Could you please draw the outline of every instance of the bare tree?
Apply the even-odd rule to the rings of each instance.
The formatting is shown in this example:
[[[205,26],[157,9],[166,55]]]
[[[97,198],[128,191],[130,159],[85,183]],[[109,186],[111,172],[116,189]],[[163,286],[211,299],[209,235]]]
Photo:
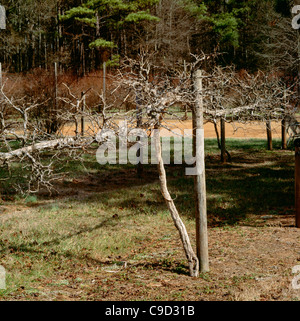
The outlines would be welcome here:
[[[205,113],[206,120],[211,122],[215,125],[215,129],[219,120],[223,128],[221,131],[221,140],[223,144],[219,146],[222,150],[222,158],[224,159],[226,152],[230,159],[230,156],[225,147],[225,141],[224,126],[225,122],[230,123],[247,123],[255,121],[265,123],[267,128],[269,149],[272,149],[271,121],[275,121],[280,122],[284,120],[288,123],[293,122],[295,111],[295,93],[292,87],[287,87],[285,83],[277,72],[264,73],[260,71],[255,74],[250,74],[245,71],[241,72],[237,72],[231,67],[224,68],[216,67],[212,72],[204,76],[204,89],[203,94],[206,108]]]
[[[65,107],[57,112],[57,117],[63,125],[62,130],[49,134],[44,128],[31,114],[43,104],[25,97],[7,96],[4,83],[0,91],[0,139],[2,143],[0,157],[1,166],[7,168],[10,174],[12,165],[18,162],[26,175],[27,192],[36,192],[42,187],[52,190],[54,181],[58,178],[56,168],[62,165],[63,159],[74,157],[79,160],[81,155],[104,143],[102,133],[109,130],[118,136],[124,129],[139,127],[149,134],[154,133],[158,172],[162,194],[179,234],[188,263],[191,276],[199,276],[200,261],[195,253],[185,226],[179,214],[168,187],[160,139],[160,129],[173,130],[167,126],[166,116],[180,121],[177,108],[172,108],[177,104],[188,106],[195,112],[195,108],[200,102],[203,109],[203,117],[208,121],[215,123],[220,119],[230,122],[249,122],[254,120],[265,121],[269,119],[280,120],[294,113],[292,101],[293,92],[284,86],[276,74],[265,74],[261,72],[251,75],[247,73],[239,74],[232,68],[216,68],[209,73],[202,71],[201,76],[203,87],[200,91],[193,84],[193,72],[201,67],[201,63],[207,60],[206,56],[196,57],[195,62],[187,66],[176,66],[172,69],[153,65],[154,58],[147,55],[141,55],[138,60],[127,59],[114,77],[114,84],[109,95],[98,94],[98,103],[102,106],[101,113],[96,112],[96,106],[82,108],[85,97],[93,88],[86,89],[76,96],[66,84],[66,94],[59,99]],[[123,112],[119,107],[128,101],[137,104],[139,108]],[[80,135],[81,118],[85,119],[85,135]],[[47,155],[47,163],[43,154],[51,150],[51,156]],[[71,128],[71,132],[66,132],[66,127]],[[200,270],[207,271],[208,265]],[[205,203],[205,194],[201,198]],[[122,118],[122,124],[117,123]]]
[[[50,193],[54,188],[53,182],[58,179],[58,168],[63,167],[64,159],[80,159],[80,155],[90,149],[93,143],[99,144],[98,139],[99,132],[104,128],[116,128],[113,118],[119,116],[109,112],[113,105],[101,95],[97,95],[103,107],[101,114],[95,113],[93,108],[82,108],[86,96],[91,89],[86,90],[78,97],[73,94],[70,89],[66,86],[67,92],[64,97],[58,97],[64,107],[58,110],[56,117],[61,126],[58,131],[50,133],[45,128],[44,123],[45,119],[35,117],[37,110],[43,108],[47,101],[34,100],[27,96],[17,97],[7,94],[4,83],[0,90],[0,139],[2,149],[0,153],[0,166],[10,169],[17,166],[22,168],[22,178],[23,184],[19,183],[14,187],[27,193],[33,193],[38,191],[44,186]],[[79,127],[83,116],[87,121],[87,135],[79,135]],[[48,151],[48,157],[42,156]],[[9,170],[8,173],[13,175],[13,171]],[[72,130],[67,132],[67,127]]]
[[[167,187],[167,178],[162,155],[160,136],[160,127],[168,127],[164,124],[164,116],[171,114],[176,117],[171,111],[171,107],[177,102],[181,102],[188,99],[190,103],[191,95],[190,80],[185,79],[179,74],[174,72],[173,77],[169,77],[163,68],[153,66],[150,61],[149,57],[142,55],[138,61],[128,59],[124,69],[126,72],[120,73],[119,78],[120,87],[126,88],[128,92],[127,98],[132,93],[139,96],[139,111],[143,116],[143,120],[140,125],[143,129],[154,131],[155,139],[155,145],[161,191],[175,225],[179,233],[188,262],[191,276],[198,276],[199,272],[199,261],[193,249],[185,226],[179,215],[178,211]]]

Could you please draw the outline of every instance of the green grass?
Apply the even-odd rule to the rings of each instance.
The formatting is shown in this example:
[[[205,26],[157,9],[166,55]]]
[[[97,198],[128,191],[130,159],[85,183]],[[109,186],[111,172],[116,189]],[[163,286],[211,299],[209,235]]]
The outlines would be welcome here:
[[[91,156],[85,156],[84,166],[75,162],[70,162],[66,165],[71,185],[74,177],[83,177],[87,174],[99,177],[99,189],[95,188],[94,193],[83,194],[80,198],[76,195],[60,198],[35,196],[17,197],[15,201],[1,203],[7,208],[0,216],[0,264],[7,269],[7,290],[0,292],[2,299],[43,292],[40,285],[52,280],[49,286],[61,288],[67,286],[70,281],[63,275],[73,269],[81,273],[78,281],[84,289],[85,283],[80,281],[82,274],[88,277],[90,266],[100,268],[125,260],[144,269],[155,269],[166,270],[176,275],[186,275],[188,270],[185,260],[176,258],[181,248],[180,244],[176,246],[177,234],[160,192],[155,166],[145,166],[144,179],[133,178],[134,172],[134,165],[101,166],[95,162]],[[262,140],[227,140],[227,149],[232,153],[232,163],[221,165],[216,140],[206,140],[206,168],[208,217],[209,227],[225,228],[239,224],[249,224],[249,216],[266,214],[281,215],[288,212],[293,205],[294,197],[294,185],[293,181],[294,169],[294,156],[292,151],[280,151],[280,141],[274,141],[274,152],[266,151],[266,142]],[[167,169],[169,188],[181,215],[189,231],[194,231],[194,216],[193,177],[185,177],[183,165],[169,165]],[[172,298],[181,299],[179,292],[174,292]],[[111,189],[110,182],[115,179],[115,188]],[[204,290],[208,293],[214,292],[212,288],[208,287]],[[102,186],[108,178],[107,190]],[[80,190],[81,186],[72,187]]]

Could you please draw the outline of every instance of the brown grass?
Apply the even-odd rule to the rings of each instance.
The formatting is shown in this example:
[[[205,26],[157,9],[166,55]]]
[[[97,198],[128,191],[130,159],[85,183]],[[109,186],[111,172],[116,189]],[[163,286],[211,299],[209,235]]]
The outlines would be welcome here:
[[[57,184],[59,194],[53,198],[42,195],[24,200],[2,201],[0,218],[1,224],[0,262],[7,270],[7,291],[1,292],[1,300],[96,300],[125,301],[129,300],[210,301],[243,301],[247,300],[270,301],[300,300],[300,291],[292,289],[292,268],[300,262],[299,230],[294,227],[293,203],[283,201],[275,205],[277,188],[289,188],[292,175],[293,152],[287,151],[263,152],[237,149],[232,152],[233,163],[225,167],[219,163],[218,155],[211,150],[207,158],[208,204],[210,272],[197,278],[189,278],[186,261],[178,235],[160,194],[155,168],[146,168],[142,179],[138,179],[134,168],[101,169],[88,175],[77,174],[76,178],[66,177]],[[192,199],[192,194],[185,185],[187,179],[178,177],[181,167],[168,168],[170,187],[193,242],[195,242],[195,224],[188,207]],[[264,189],[273,184],[274,197]],[[282,190],[283,195],[288,196],[294,186],[286,191]],[[218,190],[218,182],[223,182],[223,187]],[[254,184],[247,186],[246,180],[251,180]],[[257,195],[251,200],[246,199],[249,195]],[[236,184],[241,186],[240,196]]]

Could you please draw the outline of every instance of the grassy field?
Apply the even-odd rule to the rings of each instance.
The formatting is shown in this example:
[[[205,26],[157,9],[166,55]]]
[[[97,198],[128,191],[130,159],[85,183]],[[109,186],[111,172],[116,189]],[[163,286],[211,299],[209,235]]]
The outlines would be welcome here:
[[[5,266],[7,290],[0,290],[0,300],[203,300],[300,300],[300,290],[293,290],[291,284],[293,277],[292,268],[300,262],[300,231],[294,227],[294,152],[280,150],[280,141],[274,141],[274,152],[266,151],[266,142],[262,140],[228,140],[227,147],[232,157],[232,163],[221,165],[216,140],[206,140],[207,193],[209,234],[209,248],[211,272],[202,275],[197,279],[189,277],[187,264],[178,235],[161,195],[155,166],[145,166],[142,178],[137,178],[135,166],[100,166],[92,157],[86,158],[85,167],[74,163],[68,164],[70,173],[56,184],[57,193],[50,197],[43,193],[25,198],[17,195],[3,195],[0,208],[0,264]],[[193,179],[184,175],[184,167],[180,165],[167,167],[170,189],[194,244],[195,240],[193,189]]]

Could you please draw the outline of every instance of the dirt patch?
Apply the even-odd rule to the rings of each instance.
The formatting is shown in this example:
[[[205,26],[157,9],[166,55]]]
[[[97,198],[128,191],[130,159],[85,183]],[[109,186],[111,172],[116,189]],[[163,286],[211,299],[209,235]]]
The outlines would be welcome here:
[[[293,275],[292,268],[300,262],[299,249],[299,230],[294,228],[274,227],[265,226],[258,228],[243,226],[227,230],[215,229],[209,229],[209,247],[211,272],[198,278],[190,278],[182,264],[185,255],[179,250],[181,246],[174,235],[168,242],[168,246],[178,249],[176,255],[168,255],[165,242],[159,241],[153,242],[146,247],[152,251],[145,254],[143,246],[128,257],[119,257],[112,260],[102,261],[86,258],[85,262],[79,264],[70,259],[70,269],[66,271],[57,271],[55,280],[51,278],[41,280],[39,287],[30,294],[21,288],[12,299],[49,300],[61,300],[65,301],[82,300],[129,301],[150,300],[159,301],[166,300],[175,301],[179,300],[192,301],[215,301],[219,300],[228,301],[253,301],[300,300],[300,291],[292,288]],[[145,260],[134,261],[134,256],[144,253]]]
[[[225,127],[226,133],[226,138],[241,138],[245,139],[256,138],[266,139],[267,136],[266,131],[266,125],[261,122],[253,122],[245,124],[241,123],[234,122],[230,123],[226,123]],[[182,121],[174,120],[166,120],[165,125],[168,129],[163,128],[161,131],[161,135],[167,137],[176,135],[173,133],[182,134],[183,130],[187,129],[191,130],[193,128],[191,120]],[[211,123],[205,123],[204,128],[205,138],[216,138],[216,135],[214,125]],[[273,138],[281,138],[281,122],[272,122],[271,126]],[[70,136],[74,135],[75,127],[74,125],[66,125],[62,131],[63,135]],[[90,128],[87,122],[85,131],[86,135],[89,131],[93,134],[95,130]]]
[[[225,127],[226,133],[226,138],[239,138],[244,139],[257,138],[266,139],[267,136],[266,131],[266,125],[261,122],[253,122],[245,124],[241,123],[234,122],[232,123],[226,123]],[[174,131],[177,129],[181,130],[188,129],[192,129],[192,121],[190,120],[180,122],[176,120],[168,120],[166,122],[168,127]],[[216,135],[214,125],[211,123],[205,123],[204,128],[205,138],[216,138]],[[271,126],[273,138],[281,138],[281,122],[272,122]],[[166,129],[162,129],[161,134],[163,136],[169,136],[173,134]]]

